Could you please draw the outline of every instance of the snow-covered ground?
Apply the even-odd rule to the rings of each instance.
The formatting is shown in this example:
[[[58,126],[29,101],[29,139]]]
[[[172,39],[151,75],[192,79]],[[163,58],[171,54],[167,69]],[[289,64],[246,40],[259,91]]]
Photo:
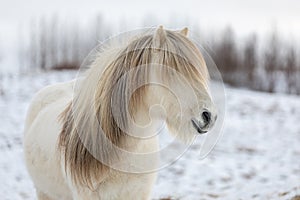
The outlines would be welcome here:
[[[237,89],[226,88],[227,103],[226,108],[226,117],[223,130],[223,135],[214,149],[205,159],[199,160],[199,150],[192,146],[184,156],[171,166],[159,171],[158,179],[153,192],[153,199],[171,197],[179,199],[290,199],[300,194],[300,97],[277,94],[268,94]],[[46,85],[75,78],[75,72],[51,72],[47,73],[26,75],[13,75],[0,78],[0,200],[12,200],[35,199],[35,192],[31,181],[26,171],[24,164],[22,145],[22,132],[25,115],[29,102],[34,93]]]

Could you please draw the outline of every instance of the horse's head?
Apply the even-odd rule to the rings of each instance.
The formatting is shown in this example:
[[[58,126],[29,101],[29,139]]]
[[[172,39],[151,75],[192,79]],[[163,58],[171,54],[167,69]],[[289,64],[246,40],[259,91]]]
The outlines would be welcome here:
[[[100,78],[94,85],[94,81],[86,81],[87,85],[82,87],[82,91],[79,93],[81,97],[95,99],[95,106],[87,109],[95,108],[101,125],[105,133],[117,141],[121,132],[136,132],[132,135],[139,136],[149,130],[151,122],[157,122],[162,120],[152,120],[155,119],[163,119],[167,125],[172,134],[181,139],[188,141],[198,134],[206,133],[212,127],[216,120],[217,113],[208,89],[209,76],[205,61],[198,48],[187,36],[187,28],[179,31],[164,30],[161,26],[152,33],[148,33],[137,36],[131,40],[127,41],[125,45],[119,45],[117,51],[110,53],[98,56],[91,69],[89,74],[86,79],[89,80],[96,80]],[[153,108],[161,107],[164,113],[160,112]],[[85,104],[78,104],[78,108],[83,109]],[[103,73],[98,71],[102,68],[104,69]],[[90,91],[96,91],[95,95]],[[119,131],[120,134],[114,134]]]
[[[150,86],[149,93],[149,108],[154,105],[160,105],[164,111],[164,117],[171,133],[177,137],[185,141],[189,141],[196,135],[208,132],[213,126],[217,118],[216,108],[211,98],[208,86],[209,76],[206,64],[200,51],[192,41],[187,37],[188,29],[186,28],[180,31],[175,31],[165,30],[160,26],[153,35],[151,43],[152,55],[152,62],[151,83],[155,83]]]

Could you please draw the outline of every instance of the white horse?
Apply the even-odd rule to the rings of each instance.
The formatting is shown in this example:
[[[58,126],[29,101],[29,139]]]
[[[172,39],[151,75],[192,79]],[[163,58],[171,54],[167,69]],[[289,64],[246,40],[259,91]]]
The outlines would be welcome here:
[[[153,134],[158,126],[147,126],[151,122],[164,120],[171,134],[185,141],[189,141],[198,134],[206,133],[213,125],[216,119],[216,110],[208,91],[209,76],[205,62],[200,52],[196,46],[187,36],[187,28],[180,31],[166,30],[161,26],[150,33],[146,33],[131,40],[117,51],[107,50],[98,54],[83,79],[46,87],[37,93],[31,103],[26,120],[24,142],[24,149],[27,168],[35,186],[39,200],[53,200],[74,199],[79,200],[102,199],[150,199],[151,191],[156,179],[156,171],[146,169],[144,174],[142,167],[154,169],[157,164],[155,157],[147,158],[146,153],[159,151],[157,135]],[[154,113],[150,118],[148,111],[156,105],[163,107],[165,115]],[[139,161],[133,156],[125,156],[130,152],[146,155]],[[184,101],[180,100],[168,87],[172,88],[184,96]],[[182,88],[187,82],[191,90]],[[149,136],[145,139],[140,139],[138,135]],[[125,149],[124,154],[117,153],[121,149]],[[147,84],[149,83],[164,83],[162,84]],[[140,173],[133,173],[138,169]]]

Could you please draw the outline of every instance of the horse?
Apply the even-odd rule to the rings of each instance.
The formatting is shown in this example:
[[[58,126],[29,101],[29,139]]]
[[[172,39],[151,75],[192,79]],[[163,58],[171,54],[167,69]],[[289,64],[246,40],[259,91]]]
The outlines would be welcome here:
[[[180,30],[169,30],[161,26],[150,31],[136,36],[116,48],[108,45],[104,50],[98,52],[83,77],[74,80],[45,87],[36,94],[30,104],[27,114],[24,131],[24,150],[26,167],[33,182],[39,200],[55,200],[126,199],[149,199],[157,176],[157,167],[159,162],[156,156],[146,156],[152,152],[159,152],[159,143],[157,131],[162,121],[171,135],[187,143],[198,135],[208,132],[213,126],[217,117],[217,110],[209,91],[209,85],[210,78],[204,58],[196,45],[189,37],[187,28]],[[136,159],[132,154],[139,155],[140,160]],[[152,112],[156,106],[162,109]]]

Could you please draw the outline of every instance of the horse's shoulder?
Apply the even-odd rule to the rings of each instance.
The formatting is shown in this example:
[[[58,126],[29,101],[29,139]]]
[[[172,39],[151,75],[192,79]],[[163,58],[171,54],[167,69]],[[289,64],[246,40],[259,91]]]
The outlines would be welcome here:
[[[73,88],[75,82],[73,79],[72,81],[60,83],[52,85],[47,86],[43,88],[35,94],[30,104],[27,114],[25,128],[29,126],[33,121],[41,110],[42,110],[49,105],[64,98],[70,98],[70,101],[72,96]]]

